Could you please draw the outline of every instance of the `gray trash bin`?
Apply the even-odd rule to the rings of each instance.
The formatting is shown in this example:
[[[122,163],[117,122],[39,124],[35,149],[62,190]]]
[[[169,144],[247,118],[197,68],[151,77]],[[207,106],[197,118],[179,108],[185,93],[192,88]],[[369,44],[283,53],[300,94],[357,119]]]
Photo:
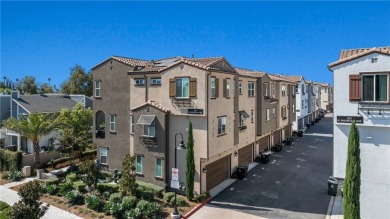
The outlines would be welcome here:
[[[332,177],[329,177],[328,180],[328,195],[335,196],[337,195],[338,184],[339,184],[338,180]]]

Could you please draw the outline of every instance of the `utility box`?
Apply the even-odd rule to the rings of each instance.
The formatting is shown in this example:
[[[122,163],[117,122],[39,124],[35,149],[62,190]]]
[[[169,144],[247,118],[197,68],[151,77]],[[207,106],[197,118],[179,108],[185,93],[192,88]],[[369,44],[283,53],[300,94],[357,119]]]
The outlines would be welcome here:
[[[31,167],[29,166],[24,166],[22,169],[22,171],[25,177],[27,177],[31,176]]]

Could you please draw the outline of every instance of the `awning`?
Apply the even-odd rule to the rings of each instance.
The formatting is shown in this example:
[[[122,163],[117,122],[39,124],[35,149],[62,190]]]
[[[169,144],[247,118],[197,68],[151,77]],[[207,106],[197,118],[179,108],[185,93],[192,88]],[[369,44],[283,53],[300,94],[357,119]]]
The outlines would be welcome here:
[[[241,116],[245,119],[249,118],[250,116],[244,111],[239,111],[240,115]]]
[[[137,124],[144,125],[151,125],[153,122],[155,118],[155,115],[141,115],[137,123]]]

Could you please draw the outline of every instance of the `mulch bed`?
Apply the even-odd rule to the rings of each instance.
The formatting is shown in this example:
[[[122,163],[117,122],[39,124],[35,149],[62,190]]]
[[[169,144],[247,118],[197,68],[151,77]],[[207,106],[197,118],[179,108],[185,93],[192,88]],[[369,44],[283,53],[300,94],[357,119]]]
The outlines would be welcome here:
[[[7,183],[13,182],[8,180],[2,179],[0,179],[0,185],[9,184]]]

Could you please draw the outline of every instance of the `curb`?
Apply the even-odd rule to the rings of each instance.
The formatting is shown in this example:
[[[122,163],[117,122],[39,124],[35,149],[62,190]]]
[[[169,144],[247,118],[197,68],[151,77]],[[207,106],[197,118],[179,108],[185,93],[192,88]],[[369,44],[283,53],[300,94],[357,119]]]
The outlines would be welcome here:
[[[335,200],[335,196],[331,196],[331,197],[328,208],[326,216],[326,219],[330,219],[332,215],[333,208]]]
[[[183,216],[184,219],[185,217],[185,219],[190,217],[192,215],[202,207],[209,202],[212,198],[211,196],[210,198],[208,198],[202,202],[197,205],[192,209],[188,212],[187,213],[187,214]]]

